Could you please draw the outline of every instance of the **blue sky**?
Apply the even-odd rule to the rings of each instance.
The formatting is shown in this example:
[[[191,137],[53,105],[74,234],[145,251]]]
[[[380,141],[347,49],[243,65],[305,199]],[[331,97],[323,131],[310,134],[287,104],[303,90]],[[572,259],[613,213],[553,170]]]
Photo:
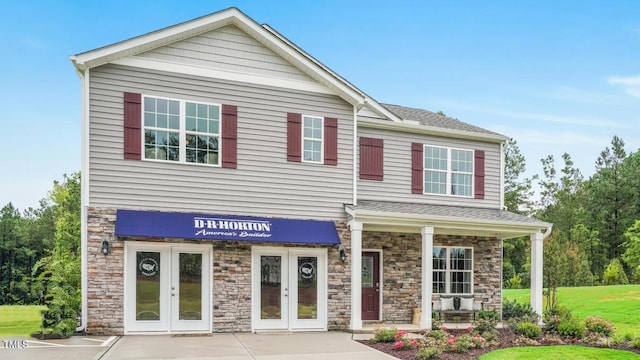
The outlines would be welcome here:
[[[626,143],[628,151],[638,151],[640,143],[640,1],[332,1],[131,1],[112,0],[101,2],[8,0],[3,3],[3,19],[0,23],[0,94],[2,135],[0,169],[0,207],[10,202],[19,208],[35,207],[51,188],[53,180],[80,169],[80,83],[68,56],[106,45],[230,7],[235,6],[260,23],[267,23],[362,90],[381,102],[440,111],[464,121],[514,137],[526,158],[528,174],[541,173],[540,159],[552,153],[560,166],[560,154],[568,152],[585,175],[593,174],[595,159],[617,133]]]

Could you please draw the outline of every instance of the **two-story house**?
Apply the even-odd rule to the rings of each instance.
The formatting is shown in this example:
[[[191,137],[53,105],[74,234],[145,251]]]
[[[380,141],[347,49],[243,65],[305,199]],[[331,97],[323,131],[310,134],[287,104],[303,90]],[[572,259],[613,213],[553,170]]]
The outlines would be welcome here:
[[[237,9],[232,8],[70,57],[82,83],[82,264],[83,326],[92,334],[362,329],[364,322],[409,323],[413,308],[422,308],[421,327],[430,328],[432,301],[443,294],[465,294],[483,302],[486,309],[501,310],[502,239],[525,235],[531,237],[532,306],[542,312],[542,242],[552,225],[503,210],[504,136],[429,111],[379,103],[268,26],[260,25]]]

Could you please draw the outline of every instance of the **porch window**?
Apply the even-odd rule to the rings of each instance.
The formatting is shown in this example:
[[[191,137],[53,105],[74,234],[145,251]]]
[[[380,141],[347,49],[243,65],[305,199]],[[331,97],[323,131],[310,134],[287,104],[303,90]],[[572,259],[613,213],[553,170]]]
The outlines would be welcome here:
[[[473,249],[460,247],[437,247],[433,246],[433,294],[471,294],[473,291],[472,287],[473,281]]]

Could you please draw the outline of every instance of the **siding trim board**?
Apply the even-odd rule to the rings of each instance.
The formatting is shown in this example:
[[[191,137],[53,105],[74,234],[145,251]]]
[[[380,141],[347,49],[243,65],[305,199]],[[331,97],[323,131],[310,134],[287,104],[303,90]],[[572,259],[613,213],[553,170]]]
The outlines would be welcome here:
[[[359,169],[360,179],[365,180],[383,181],[384,175],[384,143],[383,139],[363,137],[359,137],[360,165]]]

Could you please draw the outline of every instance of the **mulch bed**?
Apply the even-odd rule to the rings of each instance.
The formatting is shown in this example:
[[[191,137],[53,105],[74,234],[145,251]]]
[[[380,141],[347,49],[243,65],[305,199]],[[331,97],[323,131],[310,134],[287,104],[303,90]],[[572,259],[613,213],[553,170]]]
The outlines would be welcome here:
[[[477,359],[482,355],[498,349],[519,346],[516,342],[517,337],[510,328],[498,329],[499,333],[500,344],[497,346],[488,347],[480,349],[473,349],[463,353],[459,353],[443,352],[439,359],[448,360]],[[376,343],[369,340],[362,340],[361,343],[402,360],[416,360],[417,349],[401,350],[396,350],[393,343]],[[640,355],[640,349],[633,348],[628,346],[612,346],[609,348],[634,352]],[[580,340],[565,340],[565,345],[593,346]],[[448,330],[449,333],[458,336],[469,332],[465,330]],[[559,345],[555,342],[544,343],[544,341],[540,341],[540,346],[551,345]]]

